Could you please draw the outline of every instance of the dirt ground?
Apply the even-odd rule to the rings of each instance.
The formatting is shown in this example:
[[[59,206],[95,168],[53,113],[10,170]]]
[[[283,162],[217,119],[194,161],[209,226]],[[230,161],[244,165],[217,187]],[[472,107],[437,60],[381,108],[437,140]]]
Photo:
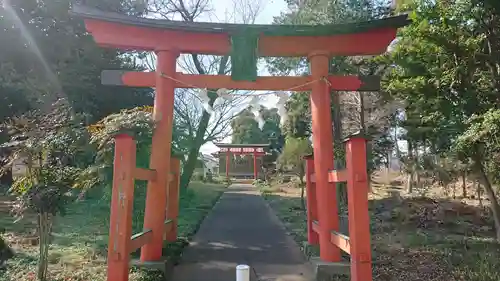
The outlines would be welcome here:
[[[500,246],[495,241],[494,225],[486,198],[482,198],[480,204],[472,183],[468,184],[468,198],[453,197],[452,193],[440,186],[429,186],[422,190],[416,190],[412,195],[405,193],[402,178],[397,175],[388,181],[385,175],[375,175],[371,184],[370,203],[370,210],[372,218],[371,231],[372,235],[374,268],[374,280],[379,281],[495,281],[500,280]],[[301,208],[300,189],[291,187],[291,184],[281,184],[262,191],[265,197],[300,245],[307,240],[305,211]],[[456,195],[461,194],[458,183]],[[336,280],[349,280],[340,278]]]

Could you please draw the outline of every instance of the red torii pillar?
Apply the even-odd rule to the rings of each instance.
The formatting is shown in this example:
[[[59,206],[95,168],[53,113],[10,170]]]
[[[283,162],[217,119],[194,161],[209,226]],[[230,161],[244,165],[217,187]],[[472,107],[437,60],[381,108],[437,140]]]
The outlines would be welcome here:
[[[157,123],[152,139],[150,168],[158,171],[156,181],[152,181],[148,182],[147,190],[146,205],[144,220],[144,228],[153,230],[152,241],[141,248],[141,261],[156,261],[161,259],[162,255],[165,215],[166,213],[158,210],[166,210],[166,205],[167,189],[169,177],[171,153],[171,146],[175,84],[173,80],[163,78],[163,75],[175,75],[176,69],[176,60],[180,53],[168,51],[157,51],[156,84],[156,92],[154,102],[153,120]]]
[[[226,170],[226,176],[227,180],[229,180],[229,176],[230,162],[230,158],[231,156],[229,151],[227,151],[226,154],[226,164],[225,162]]]
[[[320,244],[325,246],[320,248],[320,256],[322,260],[336,262],[340,261],[340,249],[336,246],[330,243],[330,235],[331,230],[338,231],[339,226],[338,215],[338,208],[335,185],[328,180],[328,172],[334,168],[333,137],[331,113],[331,103],[330,88],[326,81],[321,81],[312,85],[312,91],[310,96],[311,108],[312,124],[314,160],[316,179],[316,194],[318,209],[318,218],[321,223],[319,236]],[[328,76],[330,63],[330,58],[328,53],[316,52],[309,55],[311,74],[314,79],[322,79]]]
[[[349,232],[350,238],[351,274],[352,280],[372,280],[372,264],[370,228],[370,222],[368,198],[369,188],[369,177],[367,173],[366,148],[366,139],[360,135],[356,135],[349,138],[346,143],[346,161],[347,179],[346,177],[348,196],[348,210]]]
[[[108,264],[107,270],[108,280],[110,280],[109,276],[113,276],[117,280],[128,280],[129,268],[128,257],[131,251],[130,238],[132,234],[132,220],[134,188],[134,178],[133,176],[136,165],[136,150],[135,142],[130,136],[122,134],[117,136],[115,140],[115,145],[113,169],[113,178],[110,224],[108,250],[108,254],[107,258]],[[125,257],[127,261],[124,262]]]
[[[254,180],[257,180],[258,179],[258,175],[257,158],[257,154],[255,150],[254,149],[253,156],[253,168],[254,176]]]

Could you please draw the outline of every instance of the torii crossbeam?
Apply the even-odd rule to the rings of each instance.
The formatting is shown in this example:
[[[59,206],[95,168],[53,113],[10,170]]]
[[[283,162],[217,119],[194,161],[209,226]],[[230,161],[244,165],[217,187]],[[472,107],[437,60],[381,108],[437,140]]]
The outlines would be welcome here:
[[[103,84],[156,88],[153,118],[157,123],[152,142],[150,170],[141,172],[141,177],[148,180],[144,228],[148,230],[144,239],[129,239],[131,204],[123,204],[113,201],[108,262],[108,281],[128,281],[128,254],[131,249],[141,247],[141,262],[157,261],[161,259],[166,217],[175,221],[175,211],[161,212],[166,209],[167,196],[178,196],[169,189],[169,176],[167,172],[171,170],[171,146],[174,94],[175,88],[225,88],[230,89],[310,91],[314,155],[314,159],[308,161],[308,167],[314,166],[314,175],[309,174],[309,182],[314,182],[314,193],[308,194],[308,199],[317,203],[308,225],[318,238],[308,240],[320,244],[320,258],[327,262],[340,262],[340,249],[351,254],[351,281],[372,281],[367,191],[366,161],[364,153],[364,142],[354,140],[348,144],[348,171],[334,171],[330,90],[355,91],[373,91],[379,89],[380,78],[371,76],[337,76],[329,74],[330,57],[337,56],[377,55],[384,52],[395,37],[398,28],[409,24],[406,15],[359,23],[312,26],[250,25],[170,21],[140,18],[105,12],[82,6],[74,6],[71,14],[84,18],[86,27],[100,46],[125,50],[155,51],[157,55],[156,72],[138,72],[104,71],[102,77]],[[181,54],[231,55],[231,76],[219,75],[191,75],[176,72],[177,57]],[[257,57],[308,57],[310,64],[310,75],[298,77],[257,77]],[[115,141],[119,147],[115,154],[115,171],[127,170],[114,179],[114,189],[126,185],[129,195],[134,176],[140,176],[132,167],[134,158],[129,155],[133,147],[133,140],[121,137]],[[350,240],[340,239],[338,233],[339,224],[335,185],[337,181],[348,181]],[[119,220],[122,211],[125,215],[125,221]],[[340,245],[348,240],[349,245]]]

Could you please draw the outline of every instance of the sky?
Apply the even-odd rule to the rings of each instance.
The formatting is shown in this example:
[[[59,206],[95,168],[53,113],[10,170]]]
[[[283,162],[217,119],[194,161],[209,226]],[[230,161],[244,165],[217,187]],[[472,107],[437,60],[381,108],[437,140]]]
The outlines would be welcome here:
[[[227,13],[232,13],[234,3],[242,3],[248,2],[261,3],[261,11],[256,19],[256,24],[271,24],[275,16],[279,16],[281,12],[284,12],[287,8],[287,3],[283,0],[212,0],[212,5],[216,16],[220,21],[224,21]],[[217,19],[212,19],[213,22]]]
[[[283,0],[260,0],[262,4],[261,12],[258,15],[255,22],[257,24],[271,24],[274,17],[278,16],[287,9],[287,3]],[[234,2],[235,0],[212,0],[212,5],[214,9],[214,15],[199,20],[219,21],[223,23],[227,16],[225,16],[233,10]],[[211,142],[201,146],[201,153],[208,154],[218,151],[218,148]],[[260,103],[266,107],[275,107],[277,100],[277,98],[273,96],[269,96]],[[264,65],[259,65],[259,75],[264,76],[269,75]],[[225,142],[231,142],[230,136],[222,141]],[[242,2],[247,1],[252,1],[259,2],[259,0],[237,0]]]

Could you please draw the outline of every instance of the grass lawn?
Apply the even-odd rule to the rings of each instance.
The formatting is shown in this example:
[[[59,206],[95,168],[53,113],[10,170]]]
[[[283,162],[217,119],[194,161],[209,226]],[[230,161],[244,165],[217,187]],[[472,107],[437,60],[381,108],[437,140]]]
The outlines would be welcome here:
[[[374,280],[379,281],[496,281],[500,280],[500,246],[496,242],[490,210],[470,203],[471,200],[455,200],[439,197],[406,196],[398,199],[391,197],[384,187],[373,184],[373,191],[370,197],[370,208],[372,219],[371,227],[374,262]],[[306,214],[301,207],[299,189],[280,186],[265,189],[262,194],[286,226],[300,246],[307,240]],[[335,280],[350,280],[346,277],[339,277]]]
[[[74,204],[70,207],[66,216],[56,218],[53,231],[53,242],[50,250],[49,281],[96,281],[105,280],[106,272],[106,263],[109,223],[109,213],[110,203],[108,194],[93,194],[83,201]],[[32,222],[29,217],[17,223],[9,216],[4,201],[4,208],[0,208],[0,226],[6,229],[4,236],[16,253],[16,257],[8,261],[7,271],[0,271],[0,281],[16,281],[35,280],[38,247],[32,234],[34,229]],[[191,183],[188,190],[181,196],[179,222],[179,236],[189,239],[196,231],[201,222],[226,188],[222,185],[199,183]],[[141,232],[145,203],[145,188],[140,185],[136,188],[134,204],[133,233]],[[130,280],[141,281],[149,280],[147,274],[142,271],[131,270]]]

